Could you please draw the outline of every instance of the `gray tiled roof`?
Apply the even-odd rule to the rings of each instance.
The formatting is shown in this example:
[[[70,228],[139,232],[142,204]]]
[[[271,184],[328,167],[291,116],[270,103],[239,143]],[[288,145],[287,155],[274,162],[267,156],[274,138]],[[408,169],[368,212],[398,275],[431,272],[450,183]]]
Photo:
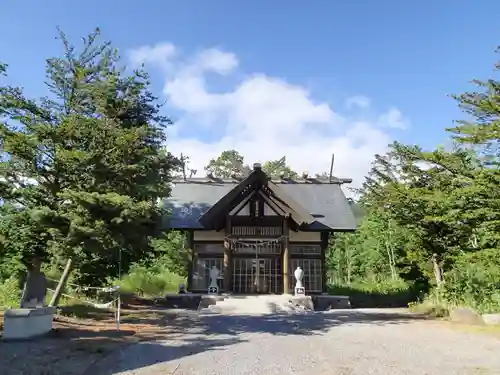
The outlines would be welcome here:
[[[293,199],[304,207],[317,220],[308,227],[309,230],[350,231],[356,229],[356,221],[350,206],[341,188],[341,184],[335,183],[289,183],[279,183],[279,187],[287,192]],[[171,212],[169,227],[175,229],[203,229],[202,225],[198,222],[198,218],[202,215],[233,188],[237,186],[237,182],[202,182],[186,180],[174,184],[171,197],[167,199],[166,204]]]

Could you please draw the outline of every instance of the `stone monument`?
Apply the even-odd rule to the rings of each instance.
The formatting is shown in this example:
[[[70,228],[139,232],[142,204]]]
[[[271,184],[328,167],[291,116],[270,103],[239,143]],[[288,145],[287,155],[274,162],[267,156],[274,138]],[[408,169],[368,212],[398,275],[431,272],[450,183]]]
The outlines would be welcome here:
[[[3,339],[8,340],[25,339],[46,334],[52,330],[53,316],[56,310],[54,307],[45,307],[45,300],[47,288],[47,281],[41,269],[41,259],[35,258],[32,262],[31,266],[28,272],[21,299],[20,308],[7,310],[4,315],[4,324]]]
[[[40,259],[36,258],[32,262],[30,269],[28,271],[22,294],[20,305],[21,308],[34,308],[41,307],[45,306],[45,301],[47,289],[47,282],[46,278],[44,274],[41,270],[41,263]]]
[[[293,293],[297,296],[301,296],[305,295],[305,289],[302,283],[302,281],[304,274],[303,270],[298,266],[296,270],[294,272],[295,280],[296,278],[295,293]]]
[[[220,275],[220,271],[218,270],[216,266],[212,266],[212,267],[209,273],[210,281],[210,283],[208,289],[208,293],[211,294],[218,294],[219,290],[218,283],[217,279],[218,280]]]

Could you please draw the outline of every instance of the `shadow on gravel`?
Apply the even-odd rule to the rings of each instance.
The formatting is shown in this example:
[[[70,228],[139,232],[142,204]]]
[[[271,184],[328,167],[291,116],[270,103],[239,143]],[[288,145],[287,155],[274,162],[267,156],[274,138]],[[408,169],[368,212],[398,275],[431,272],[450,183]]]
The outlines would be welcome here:
[[[236,345],[247,341],[247,334],[264,333],[283,336],[292,335],[322,335],[332,328],[344,325],[377,325],[381,326],[405,323],[416,320],[424,320],[425,317],[407,313],[359,310],[338,310],[336,311],[309,313],[290,315],[263,315],[259,316],[245,315],[232,316],[224,315],[198,316],[190,312],[184,317],[176,320],[175,326],[169,328],[170,334],[165,337],[172,341],[168,343],[154,342],[139,344],[132,348],[127,350],[120,356],[115,355],[108,358],[96,368],[92,368],[85,374],[100,375],[109,375],[116,374],[121,371],[135,370],[163,362],[167,362],[211,350],[221,350],[228,346]],[[174,361],[171,366],[173,371],[176,365]]]
[[[338,311],[304,313],[288,315],[289,314],[273,314],[260,316],[242,315],[229,316],[215,315],[202,317],[197,327],[205,334],[239,335],[246,333],[268,333],[274,335],[312,335],[321,334],[327,331],[333,327],[349,324],[389,325],[405,323],[414,320],[425,320],[425,316],[405,313],[364,311],[356,310],[336,310]]]
[[[178,340],[177,344],[172,346],[154,342],[136,344],[132,349],[127,349],[122,353],[116,353],[97,363],[86,370],[83,375],[112,375],[128,371],[132,371],[151,366],[155,364],[168,362],[185,357],[208,351],[224,350],[225,347],[245,341],[236,337],[227,339],[212,339],[201,337],[202,338]],[[167,373],[173,373],[176,369],[176,365],[173,361],[171,368]]]

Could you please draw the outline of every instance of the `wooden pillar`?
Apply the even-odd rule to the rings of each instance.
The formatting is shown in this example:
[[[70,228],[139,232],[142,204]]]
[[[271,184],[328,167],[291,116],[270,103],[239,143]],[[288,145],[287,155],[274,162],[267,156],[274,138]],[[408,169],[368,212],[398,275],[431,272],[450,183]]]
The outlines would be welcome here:
[[[231,251],[230,242],[226,240],[224,242],[224,257],[223,261],[224,275],[224,288],[226,292],[230,292],[232,289],[231,265]]]
[[[194,232],[191,230],[186,232],[186,248],[188,252],[188,256],[187,285],[186,284],[187,291],[191,291],[191,290],[193,286],[192,284],[193,280],[193,268],[195,264],[196,260],[196,255],[194,249]]]
[[[283,228],[283,233],[284,237],[283,244],[283,262],[282,266],[283,272],[283,294],[290,294],[289,279],[290,281],[289,258],[289,234],[288,219],[284,217]]]
[[[224,276],[224,287],[226,292],[232,292],[232,270],[231,243],[226,238],[224,241],[224,256],[223,260]],[[225,236],[228,237],[231,232],[230,218],[228,216],[226,219]]]
[[[322,290],[323,294],[328,292],[327,281],[327,276],[326,255],[327,250],[328,252],[329,236],[330,234],[327,232],[322,232],[321,235],[321,263],[322,279],[321,277],[322,285]]]

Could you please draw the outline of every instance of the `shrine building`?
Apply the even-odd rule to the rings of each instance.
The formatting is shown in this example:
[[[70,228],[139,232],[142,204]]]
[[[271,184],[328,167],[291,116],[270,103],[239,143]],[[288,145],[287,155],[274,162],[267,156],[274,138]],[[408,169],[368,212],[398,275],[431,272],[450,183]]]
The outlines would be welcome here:
[[[206,294],[209,283],[209,271],[214,266],[220,270],[219,287],[221,292],[245,294],[261,293],[266,294],[292,293],[295,281],[293,271],[300,265],[304,273],[303,282],[306,294],[319,294],[326,292],[327,282],[325,255],[329,239],[335,232],[348,232],[356,230],[356,222],[349,203],[341,188],[342,184],[352,182],[347,179],[330,178],[325,180],[306,177],[298,179],[282,178],[278,180],[270,179],[261,168],[260,164],[255,164],[253,170],[244,178],[226,179],[208,178],[188,178],[174,181],[172,193],[166,204],[170,210],[169,228],[187,232],[188,246],[192,255],[187,287],[189,292]]]

